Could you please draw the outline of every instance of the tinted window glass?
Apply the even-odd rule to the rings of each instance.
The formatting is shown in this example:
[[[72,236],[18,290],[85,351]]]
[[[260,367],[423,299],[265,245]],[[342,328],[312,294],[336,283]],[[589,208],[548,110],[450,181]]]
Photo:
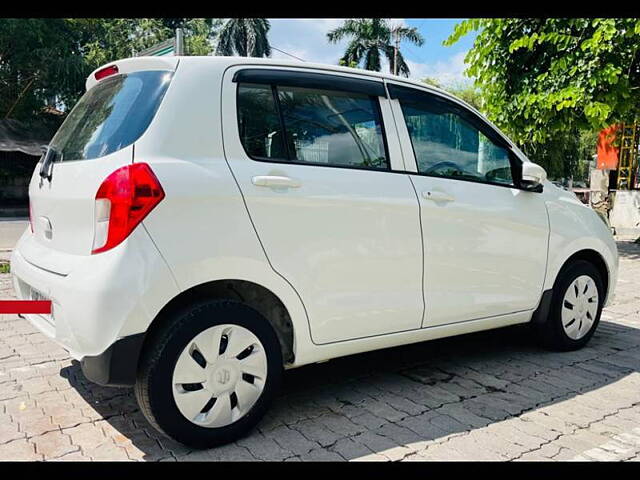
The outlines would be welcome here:
[[[290,159],[297,161],[332,165],[381,169],[388,168],[377,101],[374,97],[361,94],[324,90],[290,87],[278,87],[280,106],[284,122]]]
[[[287,154],[284,148],[284,141],[281,128],[281,123],[277,113],[277,107],[275,103],[274,94],[271,86],[259,84],[240,84],[238,88],[238,117],[240,138],[247,153],[250,157],[268,159],[287,159]]]
[[[485,182],[513,185],[513,181],[508,151],[491,140],[459,114],[459,108],[452,105],[450,109],[441,101],[430,103],[426,94],[423,102],[400,102],[415,154],[419,172],[434,175]]]
[[[238,115],[240,138],[247,153],[251,158],[314,163],[319,164],[384,169],[388,168],[380,117],[376,98],[362,94],[325,90],[257,84],[241,83],[238,87]],[[284,136],[282,129],[284,123]]]
[[[147,128],[156,113],[172,77],[171,72],[161,71],[143,71],[113,76],[101,81],[82,96],[50,143],[55,152],[55,161],[89,160],[110,154],[131,144],[141,136]]]

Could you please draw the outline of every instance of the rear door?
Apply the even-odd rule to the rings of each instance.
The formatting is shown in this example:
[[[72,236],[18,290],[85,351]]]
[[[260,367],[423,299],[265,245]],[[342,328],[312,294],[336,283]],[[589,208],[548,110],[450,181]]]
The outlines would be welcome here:
[[[149,125],[168,87],[176,64],[176,60],[159,62],[130,60],[117,63],[116,67],[109,70],[111,74],[97,81],[92,77],[87,83],[89,88],[70,113],[50,143],[50,165],[42,170],[42,158],[34,171],[29,189],[31,212],[36,243],[22,252],[26,259],[47,268],[51,250],[78,255],[87,255],[91,253],[94,238],[95,210],[95,195],[102,181],[116,169],[133,161],[134,142],[142,135]],[[59,268],[52,265],[52,269],[59,272]]]
[[[223,82],[223,108],[225,153],[272,267],[296,289],[308,312],[313,342],[321,344],[420,328],[423,313],[422,282],[422,251],[418,202],[409,178],[405,173],[395,131],[382,82],[365,77],[357,78],[310,71],[236,67],[226,72]]]
[[[542,194],[517,189],[521,161],[514,154],[505,140],[477,115],[456,102],[425,91],[388,84],[395,117],[401,124],[405,160],[414,165],[411,177],[420,201],[424,244],[424,276],[426,311],[424,326],[427,327],[510,314],[535,309],[541,296],[546,266],[549,230],[546,207]]]

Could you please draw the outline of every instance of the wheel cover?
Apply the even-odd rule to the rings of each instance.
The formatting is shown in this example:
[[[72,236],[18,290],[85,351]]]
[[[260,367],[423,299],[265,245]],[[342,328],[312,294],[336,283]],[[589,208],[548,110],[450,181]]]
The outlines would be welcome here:
[[[590,330],[596,318],[597,314],[599,300],[598,291],[594,280],[589,275],[581,275],[572,282],[565,293],[562,305],[562,312],[561,319],[564,330],[568,337],[574,340],[578,340],[585,336]]]
[[[224,427],[233,423],[249,412],[259,398],[264,388],[267,375],[267,357],[260,340],[249,330],[241,326],[233,324],[225,324],[211,327],[201,332],[190,341],[179,356],[174,368],[172,379],[172,389],[175,402],[182,415],[193,423],[203,427],[212,428]]]

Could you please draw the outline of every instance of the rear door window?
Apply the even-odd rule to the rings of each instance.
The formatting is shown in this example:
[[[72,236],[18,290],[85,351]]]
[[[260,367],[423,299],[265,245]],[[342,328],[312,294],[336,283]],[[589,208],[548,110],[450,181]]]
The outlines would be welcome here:
[[[240,135],[244,147],[247,153],[251,158],[262,159],[273,159],[278,160],[287,159],[287,155],[284,149],[284,140],[281,120],[278,115],[275,97],[276,93],[273,86],[261,84],[247,84],[238,85],[238,116]]]
[[[389,166],[386,150],[378,99],[374,96],[361,93],[289,86],[240,83],[238,89],[238,117],[240,137],[245,150],[250,157],[259,160],[274,160],[323,165],[387,170]]]
[[[52,140],[50,146],[54,151],[54,161],[74,161],[95,159],[117,151],[133,143],[144,133],[154,116],[164,96],[172,77],[172,72],[164,71],[140,71],[127,74],[120,74],[103,80],[84,94],[70,113]]]

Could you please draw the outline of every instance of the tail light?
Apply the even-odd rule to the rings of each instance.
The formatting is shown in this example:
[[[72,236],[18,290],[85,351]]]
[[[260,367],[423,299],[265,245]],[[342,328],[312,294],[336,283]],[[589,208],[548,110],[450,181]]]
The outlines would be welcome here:
[[[148,164],[144,163],[135,163],[121,168],[113,172],[104,180],[99,188],[95,198],[95,229],[92,255],[112,249],[126,239],[135,228],[158,204],[166,196],[161,185]]]
[[[98,81],[108,76],[116,74],[119,72],[117,65],[112,65],[104,68],[96,72],[94,76]]]

